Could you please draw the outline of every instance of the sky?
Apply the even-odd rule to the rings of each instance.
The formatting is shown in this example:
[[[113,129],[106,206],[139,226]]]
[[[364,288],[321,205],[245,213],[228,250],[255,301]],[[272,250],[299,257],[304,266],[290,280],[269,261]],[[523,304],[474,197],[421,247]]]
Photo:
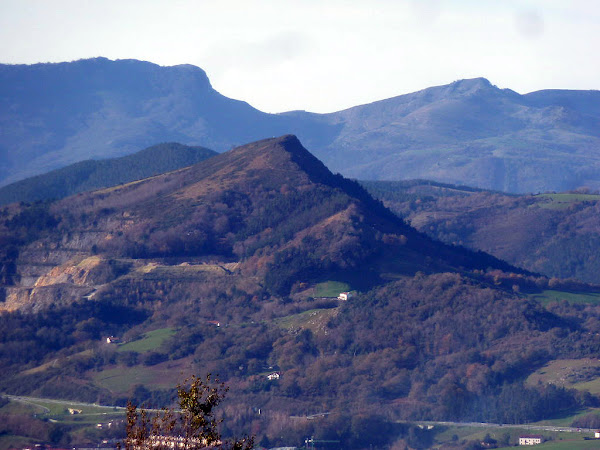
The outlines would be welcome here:
[[[304,110],[323,113],[335,111],[467,78],[484,77],[497,86],[525,93],[543,89],[600,89],[600,0],[206,0],[0,0],[0,63],[17,64],[70,61],[99,56],[115,59],[139,59],[163,65],[192,64],[205,70],[214,88],[227,97],[243,100],[265,112]]]

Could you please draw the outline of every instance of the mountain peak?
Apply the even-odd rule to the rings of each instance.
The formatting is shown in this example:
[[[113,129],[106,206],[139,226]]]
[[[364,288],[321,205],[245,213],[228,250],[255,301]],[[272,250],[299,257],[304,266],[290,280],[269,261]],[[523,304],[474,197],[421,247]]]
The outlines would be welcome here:
[[[481,90],[496,89],[496,87],[490,83],[487,79],[482,77],[478,77],[478,78],[458,80],[447,86],[453,93],[466,94],[473,93]]]

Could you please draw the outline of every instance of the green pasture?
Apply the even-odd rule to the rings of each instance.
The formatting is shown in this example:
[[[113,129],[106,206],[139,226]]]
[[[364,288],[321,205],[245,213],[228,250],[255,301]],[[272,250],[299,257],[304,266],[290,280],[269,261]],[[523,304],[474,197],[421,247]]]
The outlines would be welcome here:
[[[533,294],[529,296],[545,305],[546,304],[565,300],[571,303],[591,303],[593,304],[600,303],[600,293],[577,293],[560,291],[550,290],[545,290],[540,294]]]
[[[596,408],[585,408],[583,409],[573,410],[569,412],[564,413],[559,416],[554,417],[550,419],[547,419],[532,423],[532,425],[554,426],[561,427],[571,427],[572,423],[577,419],[588,414],[596,412],[596,413],[600,412],[600,409]]]
[[[596,201],[600,200],[600,195],[594,194],[565,193],[553,194],[547,193],[549,194],[541,194],[534,196],[541,201],[539,201],[537,206],[547,209],[567,209],[571,204],[589,201]]]
[[[144,385],[150,389],[167,389],[172,388],[184,379],[188,374],[184,373],[186,368],[181,366],[173,366],[172,362],[165,363],[153,366],[145,366],[141,365],[129,367],[115,367],[101,371],[92,375],[93,380],[96,385],[105,388],[118,395],[126,395],[130,394],[133,387],[140,384]]]
[[[145,333],[141,339],[119,345],[118,350],[120,352],[129,351],[141,353],[157,350],[162,344],[176,333],[176,329],[172,328],[162,328]]]
[[[573,384],[571,387],[572,387],[579,390],[586,391],[586,390],[593,394],[597,395],[600,394],[600,378],[596,378],[596,379],[584,382],[578,383]]]
[[[600,369],[600,359],[583,358],[581,359],[564,359],[551,361],[530,375],[525,382],[529,385],[545,384],[549,383],[570,388],[575,388],[581,390],[588,390],[593,394],[600,394],[600,378],[593,375],[596,370]],[[586,372],[590,374],[591,379],[586,379]]]
[[[337,281],[325,281],[314,286],[314,297],[337,297],[341,292],[345,292],[350,290],[350,286],[346,283]]]
[[[11,399],[9,404],[2,408],[2,412],[12,414],[35,415],[41,419],[47,419],[55,421],[59,423],[78,424],[96,424],[100,422],[105,422],[123,417],[126,409],[113,407],[84,404],[77,402],[71,402],[67,400],[60,400],[29,397],[25,397],[21,400],[17,400]],[[74,414],[70,414],[69,408],[82,412]]]

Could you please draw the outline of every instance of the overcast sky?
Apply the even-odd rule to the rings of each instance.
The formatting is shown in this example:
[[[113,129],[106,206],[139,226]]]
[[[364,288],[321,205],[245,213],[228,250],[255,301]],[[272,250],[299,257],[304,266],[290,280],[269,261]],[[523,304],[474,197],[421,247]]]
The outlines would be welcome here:
[[[483,76],[500,88],[510,88],[521,93],[550,88],[577,89],[600,89],[600,0],[594,0],[177,0],[0,0],[0,63],[58,62],[100,56],[116,59],[132,58],[150,61],[162,65],[193,64],[206,70],[214,88],[228,97],[244,100],[263,111],[276,112],[299,109],[317,112],[329,112],[462,79]]]

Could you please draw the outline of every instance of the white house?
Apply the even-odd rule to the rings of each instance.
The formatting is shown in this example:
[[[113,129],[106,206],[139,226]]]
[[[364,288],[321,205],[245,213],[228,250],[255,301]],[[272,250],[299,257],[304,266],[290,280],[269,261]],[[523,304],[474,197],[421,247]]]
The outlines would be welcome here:
[[[346,301],[353,296],[352,295],[350,292],[341,292],[337,298],[338,298],[338,300]]]
[[[519,445],[536,445],[541,444],[543,440],[543,436],[539,435],[524,435],[519,437]]]
[[[267,374],[267,379],[271,381],[274,380],[278,380],[280,377],[280,373],[278,372],[274,372],[268,375]]]

